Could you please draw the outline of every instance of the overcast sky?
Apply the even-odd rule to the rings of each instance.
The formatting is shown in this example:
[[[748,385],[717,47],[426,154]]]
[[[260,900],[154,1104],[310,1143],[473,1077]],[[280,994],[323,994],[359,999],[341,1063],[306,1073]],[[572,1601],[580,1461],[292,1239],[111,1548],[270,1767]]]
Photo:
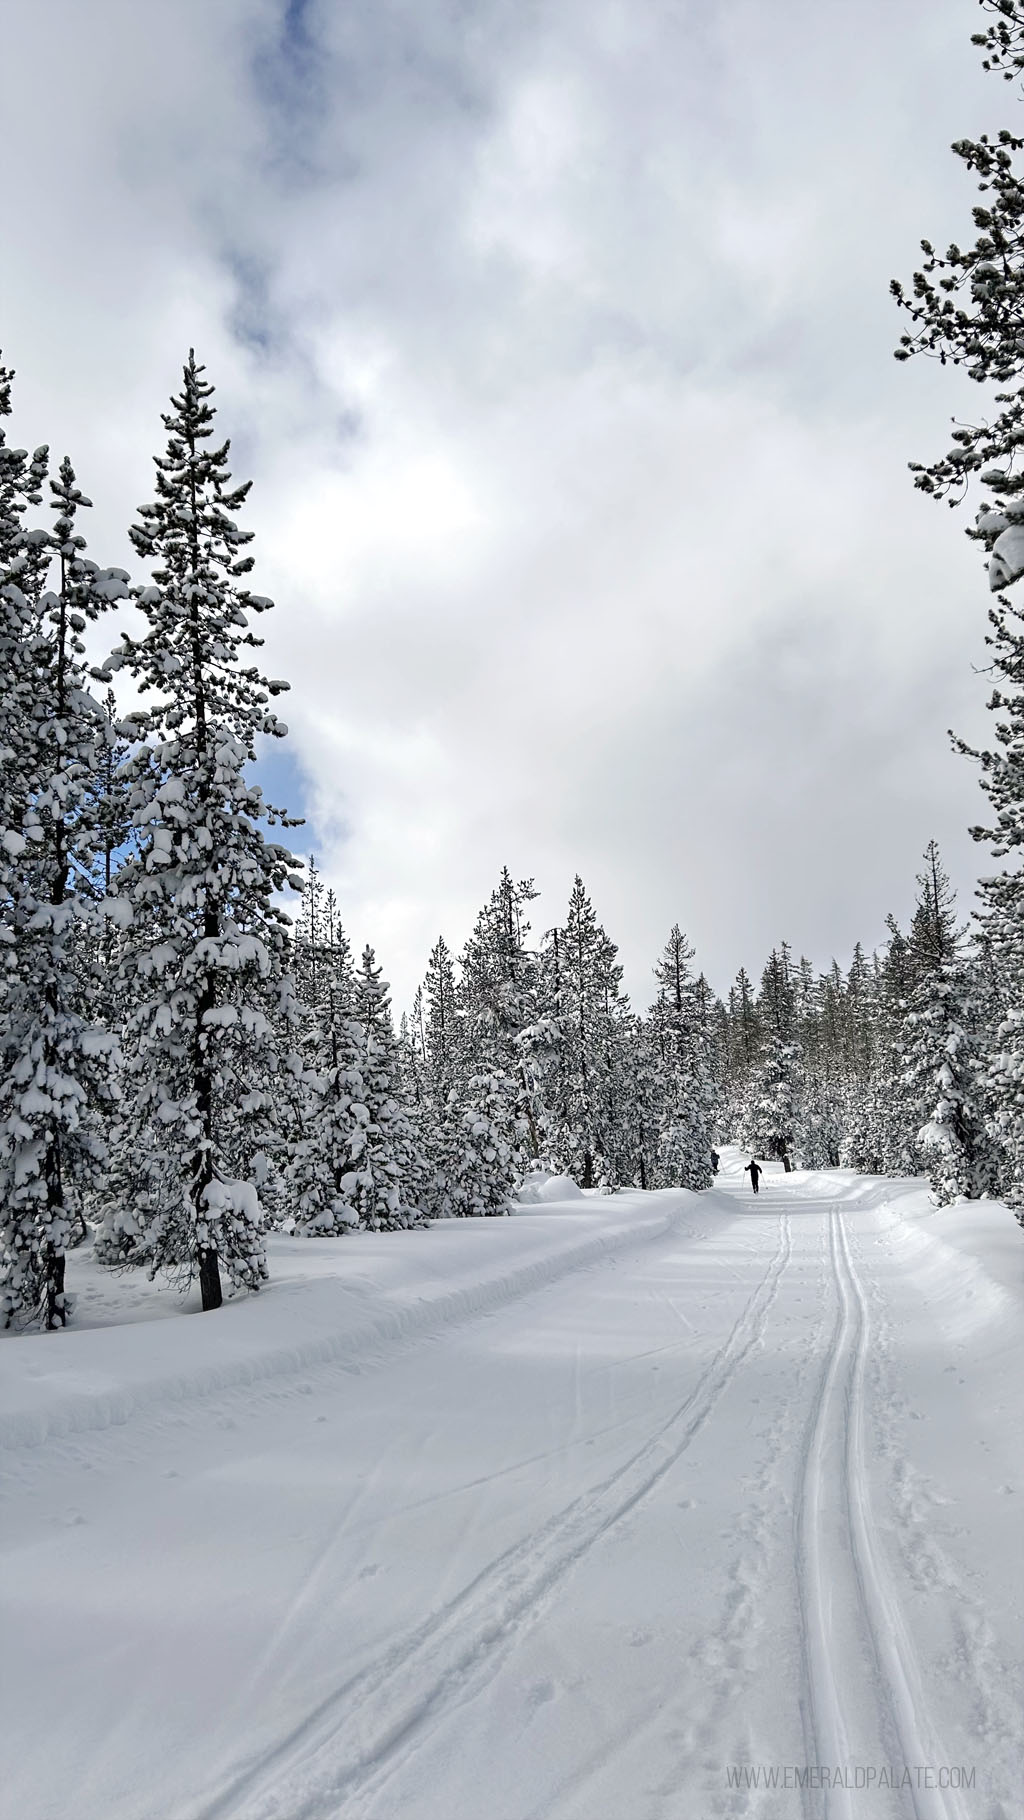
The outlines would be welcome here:
[[[965,833],[986,807],[971,764],[950,752],[945,729],[984,729],[986,576],[957,515],[914,492],[905,464],[946,448],[949,417],[979,411],[982,395],[933,363],[892,361],[901,324],[887,282],[912,273],[920,237],[969,240],[973,190],[948,144],[1022,117],[1014,91],[980,71],[975,0],[729,0],[88,0],[3,0],[5,220],[0,253],[0,347],[17,372],[14,440],[69,452],[95,505],[91,554],[135,568],[124,532],[151,488],[160,417],[190,344],[206,363],[238,479],[251,477],[256,587],[278,601],[266,621],[269,671],[291,678],[288,752],[267,771],[269,793],[309,819],[296,844],[316,851],[355,944],[373,940],[401,1004],[409,1000],[438,932],[458,947],[505,864],[541,887],[535,927],[562,920],[574,873],[581,872],[641,1006],[670,925],[680,922],[719,992],[784,938],[820,965],[881,939],[887,910],[907,919],[925,841],[938,838],[966,909],[987,855]]]

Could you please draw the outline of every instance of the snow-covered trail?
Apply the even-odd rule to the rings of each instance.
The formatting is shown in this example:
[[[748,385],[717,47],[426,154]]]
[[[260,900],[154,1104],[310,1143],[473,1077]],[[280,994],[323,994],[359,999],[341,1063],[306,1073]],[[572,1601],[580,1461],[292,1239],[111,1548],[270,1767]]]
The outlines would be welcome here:
[[[32,1420],[5,1430],[15,1444],[45,1415],[47,1362],[80,1361],[72,1416],[65,1381],[53,1392],[49,1439],[2,1449],[3,1704],[9,1736],[0,1809],[28,1820],[349,1820],[701,1820],[711,1815],[890,1820],[1009,1820],[1020,1813],[1020,1436],[1015,1411],[1021,1364],[1020,1296],[954,1243],[969,1214],[922,1217],[919,1190],[842,1175],[768,1177],[755,1201],[732,1155],[714,1192],[595,1200],[475,1228],[394,1237],[452,1265],[480,1253],[477,1288],[403,1301],[403,1320],[380,1321],[364,1358],[340,1340],[301,1346],[275,1371],[226,1371],[183,1395],[188,1349],[209,1346],[210,1320],[137,1326],[131,1355],[96,1333],[15,1342],[32,1364]],[[173,1389],[119,1401],[112,1370],[143,1364],[155,1333],[179,1356]],[[339,1323],[384,1296],[328,1284]],[[263,1305],[267,1356],[286,1360],[270,1294]],[[280,1299],[293,1327],[321,1303]]]

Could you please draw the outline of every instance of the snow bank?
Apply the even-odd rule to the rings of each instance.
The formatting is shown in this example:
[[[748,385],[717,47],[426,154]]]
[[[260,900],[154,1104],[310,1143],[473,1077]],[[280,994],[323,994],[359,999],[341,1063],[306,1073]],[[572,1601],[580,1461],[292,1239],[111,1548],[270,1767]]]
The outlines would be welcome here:
[[[839,1206],[873,1208],[879,1242],[911,1268],[933,1301],[933,1309],[954,1337],[961,1337],[1004,1316],[1018,1320],[1024,1293],[1024,1235],[1014,1213],[998,1200],[960,1201],[946,1207],[935,1207],[925,1178],[895,1179],[839,1170],[797,1171],[772,1181],[772,1191],[826,1197]]]
[[[535,1171],[526,1176],[517,1197],[517,1205],[558,1204],[583,1200],[584,1192],[569,1175],[551,1175],[543,1171]]]
[[[676,1231],[687,1237],[686,1214],[700,1209],[700,1199],[681,1190],[661,1195],[625,1194],[597,1203],[583,1200],[532,1218],[526,1209],[517,1220],[445,1221],[407,1232],[312,1240],[273,1235],[267,1240],[271,1282],[256,1295],[231,1299],[220,1312],[192,1319],[193,1297],[186,1318],[161,1318],[184,1305],[162,1288],[141,1299],[136,1274],[106,1279],[107,1320],[116,1319],[116,1296],[135,1303],[125,1324],[5,1337],[0,1392],[0,1446],[26,1445],[128,1422],[139,1410],[183,1401],[328,1362],[351,1362],[353,1370],[412,1339],[492,1309],[599,1260],[612,1251]],[[85,1266],[78,1252],[69,1261],[69,1294]],[[139,1317],[144,1298],[155,1318]]]
[[[924,1183],[885,1184],[889,1191],[879,1203],[880,1243],[914,1269],[929,1298],[933,1312],[953,1337],[964,1339],[983,1327],[990,1329],[993,1347],[998,1344],[998,1329],[1006,1322],[1016,1331],[1024,1298],[1024,1234],[1013,1213],[1003,1203],[992,1201],[959,1201],[945,1208],[934,1207]]]

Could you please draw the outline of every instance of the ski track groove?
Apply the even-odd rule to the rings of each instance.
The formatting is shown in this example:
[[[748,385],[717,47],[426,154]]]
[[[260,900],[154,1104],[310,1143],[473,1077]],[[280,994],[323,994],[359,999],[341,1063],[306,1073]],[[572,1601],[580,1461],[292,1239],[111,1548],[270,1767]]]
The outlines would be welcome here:
[[[833,1766],[853,1763],[834,1666],[844,1658],[832,1633],[832,1589],[841,1575],[841,1560],[826,1557],[822,1507],[825,1484],[824,1456],[830,1441],[839,1435],[839,1483],[842,1523],[848,1539],[854,1594],[875,1663],[875,1685],[882,1735],[891,1734],[906,1766],[940,1762],[927,1716],[915,1655],[893,1587],[876,1548],[864,1449],[864,1387],[870,1330],[868,1306],[854,1266],[839,1205],[825,1207],[837,1312],[831,1341],[808,1422],[802,1451],[795,1534],[805,1684],[803,1702],[808,1762]],[[905,1811],[917,1820],[969,1820],[957,1791],[911,1787],[901,1791]],[[821,1807],[804,1802],[810,1820],[856,1820],[858,1791],[842,1788],[821,1791]]]
[[[372,1664],[339,1685],[294,1730],[211,1799],[190,1811],[198,1820],[335,1820],[341,1811],[354,1820],[420,1744],[423,1727],[473,1698],[494,1675],[504,1654],[573,1567],[663,1479],[702,1428],[737,1371],[760,1340],[792,1249],[789,1214],[781,1213],[777,1251],[726,1338],[685,1399],[645,1442],[604,1480],[505,1551],[456,1596]]]
[[[897,1407],[905,1414],[909,1407],[903,1388],[892,1383],[892,1328],[884,1302],[875,1303],[871,1363],[881,1402],[882,1454],[889,1461],[891,1493],[900,1543],[901,1564],[908,1583],[927,1596],[940,1590],[949,1612],[952,1642],[975,1738],[982,1738],[990,1748],[994,1741],[1016,1740],[1021,1728],[1016,1669],[991,1648],[993,1637],[986,1609],[940,1543],[936,1521],[922,1517],[921,1500],[926,1499],[930,1513],[947,1501],[939,1494],[937,1507],[933,1488],[902,1455],[892,1416]],[[1005,1810],[999,1801],[991,1810],[991,1820],[1006,1820]],[[1017,1764],[1007,1766],[1006,1786],[1012,1786]]]

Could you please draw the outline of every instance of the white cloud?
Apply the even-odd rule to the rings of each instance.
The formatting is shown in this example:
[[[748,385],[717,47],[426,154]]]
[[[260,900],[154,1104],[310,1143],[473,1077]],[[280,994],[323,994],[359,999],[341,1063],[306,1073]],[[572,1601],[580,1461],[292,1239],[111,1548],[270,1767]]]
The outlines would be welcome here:
[[[963,828],[981,809],[968,766],[947,754],[945,726],[975,724],[983,695],[984,575],[953,521],[911,491],[904,462],[941,447],[945,420],[968,396],[947,374],[890,360],[900,324],[886,296],[889,272],[908,273],[919,235],[965,233],[971,195],[944,146],[1018,105],[978,73],[960,0],[871,1],[841,16],[802,0],[711,9],[681,0],[458,4],[453,0],[129,5],[126,0],[47,0],[21,13],[5,127],[19,167],[0,298],[3,347],[19,370],[18,433],[71,451],[97,506],[94,551],[125,561],[124,527],[148,492],[160,412],[189,344],[207,361],[240,477],[252,474],[258,584],[279,600],[265,630],[271,670],[291,677],[294,748],[308,773],[311,829],[355,940],[373,939],[404,999],[441,928],[458,943],[504,862],[542,883],[539,927],[561,916],[573,872],[582,870],[640,994],[670,923],[688,926],[718,987],[784,935],[818,959],[879,936],[886,909],[907,911],[921,847],[936,832],[962,882],[979,866]]]

